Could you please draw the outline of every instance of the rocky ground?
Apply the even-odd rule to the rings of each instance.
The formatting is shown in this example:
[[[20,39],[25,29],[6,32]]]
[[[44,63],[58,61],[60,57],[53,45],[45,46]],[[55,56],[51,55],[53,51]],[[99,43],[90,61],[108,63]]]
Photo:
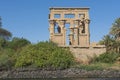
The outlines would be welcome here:
[[[28,68],[21,68],[17,69],[10,70],[4,71],[6,70],[0,71],[0,78],[67,78],[65,77],[69,78],[73,77],[72,78],[76,77],[80,78],[78,77],[120,77],[120,70],[98,70],[88,71],[76,68],[72,68],[61,70],[50,70],[44,69]]]

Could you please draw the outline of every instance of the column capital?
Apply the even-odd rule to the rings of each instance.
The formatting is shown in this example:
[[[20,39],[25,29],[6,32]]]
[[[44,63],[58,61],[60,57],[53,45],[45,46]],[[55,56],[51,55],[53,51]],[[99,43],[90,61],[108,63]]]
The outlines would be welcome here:
[[[77,19],[78,20],[74,20],[75,24],[79,24],[80,21],[81,23],[81,20]]]
[[[79,27],[79,24],[80,20],[74,20],[75,26],[75,27]]]
[[[55,22],[55,20],[49,20],[50,25],[51,24],[54,24]]]
[[[65,25],[65,20],[59,20],[59,24],[61,25]]]
[[[85,19],[85,23],[89,24],[90,22],[90,20],[89,19]]]

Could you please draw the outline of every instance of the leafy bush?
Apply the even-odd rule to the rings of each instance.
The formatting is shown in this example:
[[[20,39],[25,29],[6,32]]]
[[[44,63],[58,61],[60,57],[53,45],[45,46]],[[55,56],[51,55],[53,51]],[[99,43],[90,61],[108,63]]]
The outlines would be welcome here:
[[[108,63],[112,63],[116,61],[116,60],[120,55],[119,53],[118,53],[111,52],[102,54],[98,57],[96,57],[95,61],[98,62]]]
[[[2,49],[0,52],[0,69],[4,69],[2,68],[6,69],[10,68],[15,64],[13,56],[14,55],[14,51],[11,49]]]
[[[12,40],[11,42],[10,40],[8,47],[14,49],[15,50],[19,50],[23,47],[31,43],[29,42],[31,41],[26,40],[28,39],[14,37]]]
[[[69,50],[58,47],[57,45],[51,42],[40,42],[40,43],[33,45],[29,45],[23,48],[21,52],[20,53],[19,58],[18,56],[17,61],[15,65],[16,67],[20,67],[31,66],[31,65],[36,67],[45,68],[61,68],[59,69],[67,68],[71,66],[73,62],[73,57]]]
[[[8,42],[8,41],[3,38],[0,38],[0,49],[3,48],[5,48],[7,46]]]

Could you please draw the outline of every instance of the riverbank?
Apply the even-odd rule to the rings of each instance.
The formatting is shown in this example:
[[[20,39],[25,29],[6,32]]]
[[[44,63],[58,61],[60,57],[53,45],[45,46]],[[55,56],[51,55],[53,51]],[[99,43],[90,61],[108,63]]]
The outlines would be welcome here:
[[[80,77],[78,78],[82,77],[86,77],[84,78],[89,77],[120,77],[120,70],[111,70],[113,69],[109,70],[95,70],[89,71],[77,68],[72,68],[61,70],[52,70],[46,69],[30,68],[19,68],[10,70],[5,71],[7,70],[0,71],[0,78],[69,78]]]

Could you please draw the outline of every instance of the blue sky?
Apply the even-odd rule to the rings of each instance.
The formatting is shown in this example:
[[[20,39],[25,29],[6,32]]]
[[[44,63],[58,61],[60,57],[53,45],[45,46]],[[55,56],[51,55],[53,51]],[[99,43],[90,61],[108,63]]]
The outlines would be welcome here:
[[[44,41],[49,40],[49,30],[48,32],[49,25],[48,20],[49,8],[52,7],[89,7],[90,9],[89,13],[91,22],[90,24],[91,42],[97,42],[103,38],[103,36],[107,34],[112,25],[116,18],[120,17],[120,0],[0,0],[0,16],[2,17],[3,27],[13,33],[13,37],[23,37],[29,40],[34,43],[38,42],[39,41]]]

